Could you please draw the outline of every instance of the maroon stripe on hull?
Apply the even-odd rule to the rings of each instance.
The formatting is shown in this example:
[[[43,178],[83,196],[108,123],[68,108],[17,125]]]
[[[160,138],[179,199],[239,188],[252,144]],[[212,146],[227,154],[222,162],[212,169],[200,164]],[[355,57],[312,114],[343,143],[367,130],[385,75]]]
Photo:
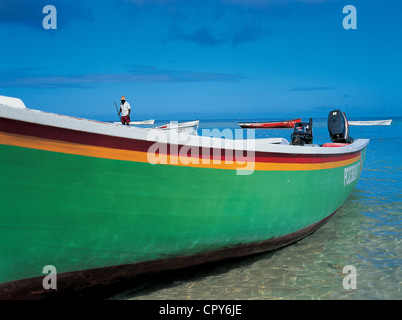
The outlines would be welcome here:
[[[147,152],[154,142],[87,132],[26,122],[15,120],[0,118],[0,131],[8,133],[35,137],[39,138],[80,144],[93,146],[110,148],[133,151]],[[250,158],[250,154],[245,151],[237,152],[232,150],[208,148],[201,148],[195,147],[196,154],[201,159],[213,159],[222,161],[229,160],[239,160],[239,157],[246,161],[284,163],[321,163],[347,160],[357,156],[360,152],[356,152],[345,154],[293,154],[262,152],[255,152],[254,157]],[[177,150],[181,151],[182,145],[167,145],[159,142],[159,154],[179,155]],[[186,146],[187,156],[192,156],[191,149]],[[229,151],[229,156],[226,155]]]
[[[89,298],[94,291],[91,292],[91,288],[98,291],[103,288],[106,292],[110,287],[139,276],[157,272],[187,268],[193,266],[222,260],[230,258],[237,258],[274,250],[287,245],[293,242],[300,240],[323,226],[336,211],[319,222],[318,222],[293,233],[280,237],[264,241],[198,254],[165,259],[118,266],[93,269],[88,270],[64,273],[57,275],[57,290],[45,290],[42,285],[43,277],[38,277],[5,283],[0,284],[0,300],[37,300],[51,298],[72,298],[83,297]],[[83,296],[82,291],[87,291],[87,296]]]
[[[0,118],[0,131],[15,134],[60,141],[94,146],[120,149],[127,150],[131,150],[147,152],[149,148],[154,142],[112,136],[69,129],[26,122],[15,120]]]

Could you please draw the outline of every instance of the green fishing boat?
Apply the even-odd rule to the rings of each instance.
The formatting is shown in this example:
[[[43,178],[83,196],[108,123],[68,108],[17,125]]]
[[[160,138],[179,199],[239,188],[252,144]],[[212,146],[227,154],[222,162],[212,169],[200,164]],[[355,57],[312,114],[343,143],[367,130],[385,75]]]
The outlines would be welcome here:
[[[145,273],[182,268],[227,258],[244,256],[279,248],[309,235],[325,223],[347,199],[359,179],[369,141],[361,139],[346,143],[335,140],[324,145],[293,145],[284,139],[226,139],[169,132],[165,130],[131,127],[76,118],[29,109],[18,99],[0,97],[0,299],[37,299],[64,292],[75,292],[91,286],[105,286]],[[53,266],[57,271],[57,288],[44,287],[44,266]]]

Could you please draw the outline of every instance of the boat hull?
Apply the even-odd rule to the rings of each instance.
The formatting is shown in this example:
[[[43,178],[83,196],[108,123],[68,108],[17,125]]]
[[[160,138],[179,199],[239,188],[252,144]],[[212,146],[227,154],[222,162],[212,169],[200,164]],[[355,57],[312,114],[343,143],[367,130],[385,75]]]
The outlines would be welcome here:
[[[356,126],[378,126],[391,125],[392,121],[392,119],[390,120],[384,120],[366,121],[348,121],[349,125]]]
[[[197,121],[194,121],[179,123],[172,122],[168,124],[156,127],[155,128],[155,129],[166,130],[170,130],[175,131],[179,133],[185,133],[190,134],[197,135],[198,126],[199,124],[199,120],[195,120]]]
[[[202,264],[220,261],[225,259],[242,257],[274,250],[290,244],[303,238],[314,232],[326,223],[334,213],[320,221],[298,231],[284,236],[258,242],[202,253],[191,255],[187,255],[171,258],[148,261],[130,264],[68,272],[60,274],[57,278],[58,289],[54,291],[44,289],[43,284],[43,276],[14,281],[7,283],[0,284],[1,299],[20,300],[37,300],[51,298],[57,293],[57,297],[64,298],[76,298],[78,295],[83,297],[97,295],[101,297],[107,296],[107,291],[103,292],[98,288],[110,288],[114,286],[121,287],[122,280],[131,279],[136,277],[159,272],[187,268]]]
[[[243,128],[261,128],[265,129],[270,128],[294,128],[295,123],[301,122],[301,118],[297,119],[291,120],[290,121],[270,122],[257,122],[243,123],[239,123],[239,126]]]
[[[249,175],[238,175],[225,160],[220,164],[205,166],[201,164],[152,164],[143,159],[153,142],[129,137],[135,129],[116,126],[112,129],[128,135],[125,138],[74,129],[80,120],[66,119],[71,128],[53,126],[33,120],[26,121],[0,117],[0,178],[1,210],[0,229],[0,298],[41,297],[55,292],[43,289],[40,281],[45,276],[42,272],[44,266],[54,265],[58,273],[58,291],[68,290],[113,282],[134,275],[165,269],[173,269],[235,256],[241,256],[278,248],[297,240],[317,229],[344,203],[357,182],[365,154],[365,147],[345,153],[331,150],[329,154],[298,153],[256,152],[256,171]],[[355,167],[353,177],[346,181],[346,171]],[[92,124],[96,128],[104,124]]]

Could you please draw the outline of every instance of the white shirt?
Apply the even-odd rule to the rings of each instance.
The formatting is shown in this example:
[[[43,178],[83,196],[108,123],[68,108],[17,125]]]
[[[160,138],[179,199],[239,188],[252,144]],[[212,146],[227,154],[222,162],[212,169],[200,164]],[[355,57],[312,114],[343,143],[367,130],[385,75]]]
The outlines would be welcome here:
[[[126,101],[125,103],[120,105],[121,111],[121,116],[123,117],[129,114],[129,111],[131,108],[130,104]]]

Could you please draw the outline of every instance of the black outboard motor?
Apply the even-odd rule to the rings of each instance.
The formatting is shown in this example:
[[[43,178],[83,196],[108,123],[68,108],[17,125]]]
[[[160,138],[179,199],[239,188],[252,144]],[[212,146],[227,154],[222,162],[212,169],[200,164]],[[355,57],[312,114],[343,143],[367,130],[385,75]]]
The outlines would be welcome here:
[[[312,125],[312,120],[311,117],[308,123],[296,123],[294,127],[294,131],[291,136],[291,144],[294,145],[300,145],[302,146],[306,144],[312,144],[313,140],[313,133],[312,129],[313,123]]]
[[[354,138],[349,137],[349,128],[348,121],[345,115],[345,113],[340,110],[334,110],[329,113],[328,120],[328,128],[330,136],[332,142],[337,143],[352,143]]]

